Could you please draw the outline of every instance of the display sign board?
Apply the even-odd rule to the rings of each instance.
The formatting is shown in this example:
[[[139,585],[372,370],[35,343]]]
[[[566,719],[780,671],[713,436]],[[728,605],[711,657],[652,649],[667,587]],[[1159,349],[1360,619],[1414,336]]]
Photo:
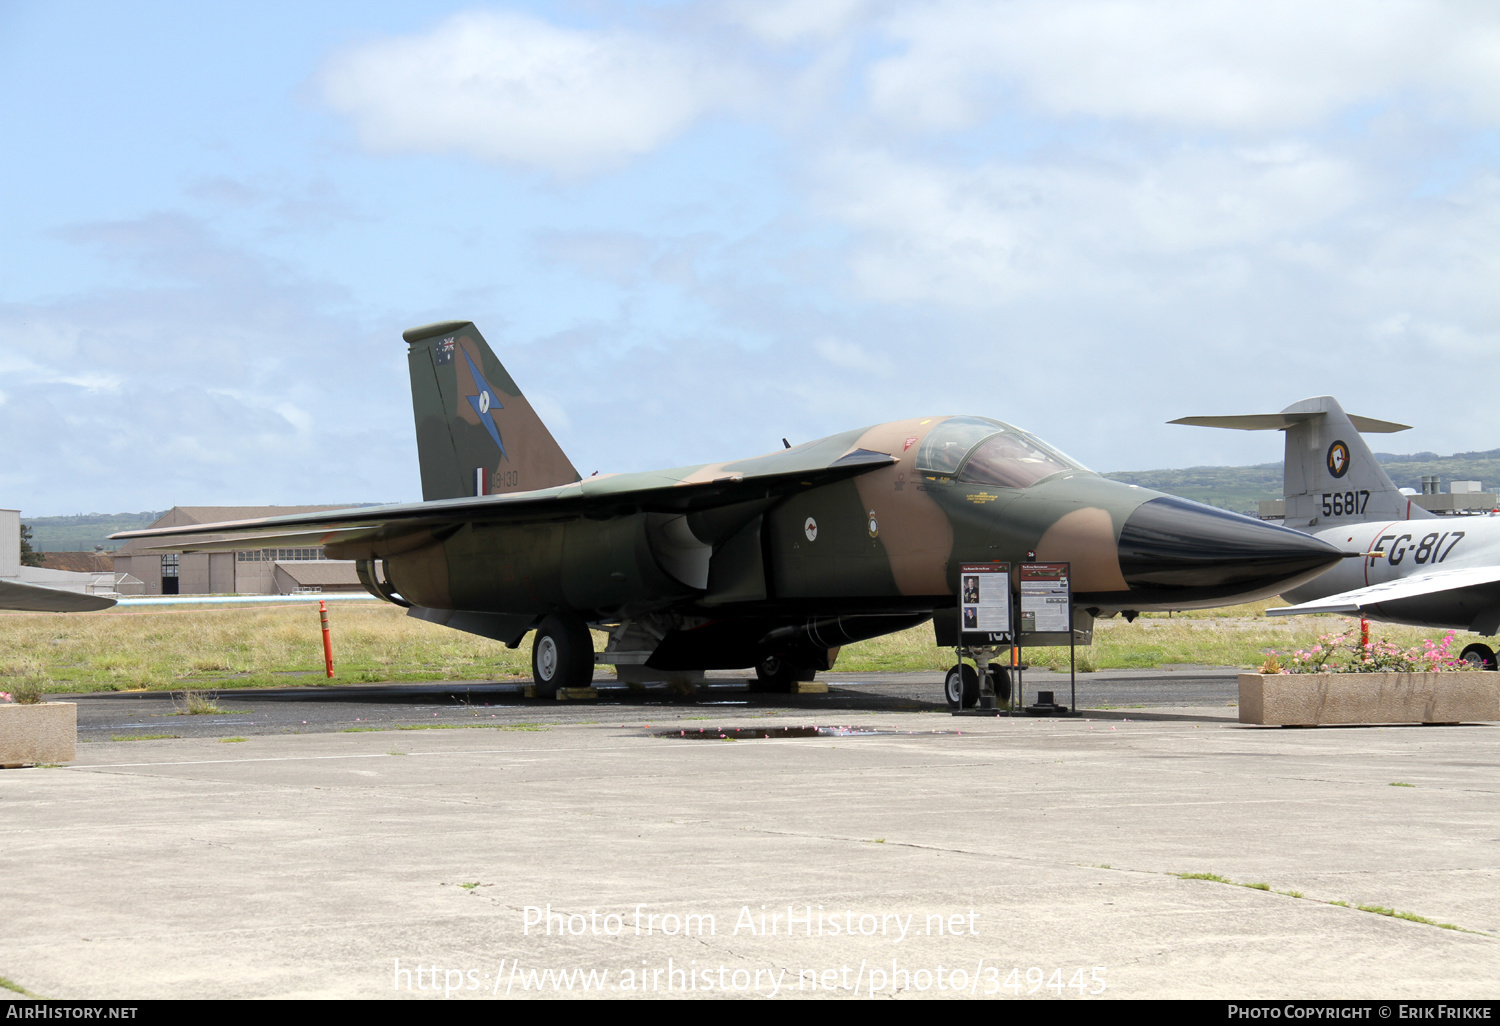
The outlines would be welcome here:
[[[1002,562],[961,564],[959,624],[960,638],[965,645],[1010,644],[1012,631],[1011,611],[1010,564]]]
[[[1024,634],[1043,633],[1068,634],[1072,627],[1069,563],[1022,563],[1020,567],[1020,632]]]

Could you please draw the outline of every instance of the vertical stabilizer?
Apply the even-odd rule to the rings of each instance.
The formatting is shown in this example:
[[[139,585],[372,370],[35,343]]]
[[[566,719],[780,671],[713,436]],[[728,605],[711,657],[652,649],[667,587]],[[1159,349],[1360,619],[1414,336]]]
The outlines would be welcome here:
[[[472,322],[450,321],[409,329],[402,336],[409,344],[409,367],[424,501],[546,488],[578,481],[580,476]]]
[[[1301,529],[1318,528],[1344,522],[1384,520],[1424,519],[1434,516],[1401,493],[1375,459],[1360,432],[1387,433],[1409,429],[1406,425],[1347,415],[1332,396],[1320,396],[1295,403],[1277,414],[1180,418],[1170,423],[1248,430],[1283,430],[1286,434],[1284,469],[1285,526]]]
[[[1349,417],[1333,397],[1325,396],[1300,401],[1282,411],[1284,416],[1304,418],[1286,428],[1284,476],[1285,522],[1288,526],[1325,525],[1346,521],[1418,519],[1433,516],[1399,492],[1364,441],[1359,426],[1379,431],[1402,430],[1406,427]]]

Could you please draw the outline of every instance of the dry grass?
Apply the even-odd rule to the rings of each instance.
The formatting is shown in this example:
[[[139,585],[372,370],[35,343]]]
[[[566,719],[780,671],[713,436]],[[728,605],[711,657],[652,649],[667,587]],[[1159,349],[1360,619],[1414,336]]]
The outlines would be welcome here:
[[[1347,618],[1327,615],[1275,618],[1264,617],[1266,607],[1286,604],[1278,601],[1172,614],[1144,614],[1131,624],[1120,618],[1096,621],[1093,645],[1077,648],[1078,669],[1084,673],[1097,669],[1146,668],[1190,664],[1258,669],[1271,651],[1286,653],[1312,645],[1320,635],[1342,630]],[[936,647],[930,626],[923,627],[850,646],[841,652],[837,667],[846,670],[939,670],[952,666],[953,650]],[[1428,638],[1440,640],[1445,632],[1371,622],[1371,639],[1387,639],[1404,648]],[[1023,657],[1029,666],[1067,669],[1067,647],[1028,648]]]
[[[333,680],[324,677],[318,614],[309,606],[175,611],[0,615],[0,691],[17,679],[41,679],[49,691],[150,689],[176,691],[382,681],[493,680],[530,678],[529,643],[514,651],[492,641],[407,617],[399,608],[373,603],[338,606],[330,612],[336,669]],[[1343,618],[1326,616],[1267,619],[1262,604],[1176,615],[1146,614],[1130,625],[1117,618],[1096,623],[1094,646],[1078,648],[1079,669],[1201,664],[1250,668],[1263,664],[1268,651],[1289,652],[1343,626]],[[845,647],[838,662],[839,670],[941,670],[952,664],[952,651],[935,646],[930,625]],[[1372,638],[1386,638],[1403,647],[1443,633],[1372,623]],[[1067,648],[1036,648],[1024,654],[1029,665],[1067,667]],[[603,648],[605,636],[595,633],[596,648]]]
[[[176,701],[173,705],[181,704],[177,710],[178,714],[187,715],[222,714],[227,711],[218,705],[215,692],[208,691],[184,690],[176,695]]]
[[[174,691],[375,681],[490,680],[529,676],[529,646],[511,652],[499,643],[409,618],[397,607],[374,603],[341,605],[330,611],[336,673],[330,681],[324,676],[319,613],[309,606],[79,614],[0,614],[0,680],[28,675],[45,675],[51,691],[133,690],[138,689]]]

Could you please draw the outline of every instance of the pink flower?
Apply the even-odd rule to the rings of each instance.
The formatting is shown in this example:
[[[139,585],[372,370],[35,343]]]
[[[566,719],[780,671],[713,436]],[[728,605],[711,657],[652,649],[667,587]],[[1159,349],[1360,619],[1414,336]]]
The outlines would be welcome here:
[[[10,693],[4,692],[0,692],[0,701],[7,702],[12,702],[12,697]]]

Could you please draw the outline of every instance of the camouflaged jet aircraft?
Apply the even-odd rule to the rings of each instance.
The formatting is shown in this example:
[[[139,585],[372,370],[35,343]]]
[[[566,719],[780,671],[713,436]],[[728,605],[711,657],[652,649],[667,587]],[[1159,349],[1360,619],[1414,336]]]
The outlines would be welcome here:
[[[622,681],[691,681],[712,668],[755,668],[760,688],[779,691],[832,667],[840,646],[934,621],[939,644],[956,645],[959,564],[976,561],[1069,561],[1075,626],[1087,639],[1095,616],[1220,605],[1269,595],[1308,580],[1340,559],[1336,548],[1301,533],[1101,477],[1019,428],[980,416],[934,416],[859,428],[754,458],[654,472],[581,477],[472,323],[454,321],[406,331],[424,502],[117,534],[116,538],[172,538],[163,548],[195,550],[322,545],[331,558],[354,559],[365,587],[416,617],[515,646],[533,630],[532,662],[538,695],[590,682],[596,663],[613,665]],[[973,704],[978,688],[965,683],[949,704]],[[589,627],[608,632],[608,647],[596,656]]]
[[[1362,432],[1386,433],[1407,430],[1407,425],[1348,415],[1332,396],[1321,396],[1300,401],[1275,414],[1181,418],[1170,423],[1244,430],[1285,430],[1284,525],[1322,539],[1356,557],[1312,581],[1290,587],[1281,594],[1292,606],[1269,609],[1268,616],[1310,613],[1349,613],[1372,619],[1426,627],[1465,629],[1486,637],[1500,633],[1500,516],[1439,517],[1416,504],[1391,481],[1362,438]],[[1497,668],[1496,651],[1477,641],[1463,649],[1463,658],[1489,669]]]

